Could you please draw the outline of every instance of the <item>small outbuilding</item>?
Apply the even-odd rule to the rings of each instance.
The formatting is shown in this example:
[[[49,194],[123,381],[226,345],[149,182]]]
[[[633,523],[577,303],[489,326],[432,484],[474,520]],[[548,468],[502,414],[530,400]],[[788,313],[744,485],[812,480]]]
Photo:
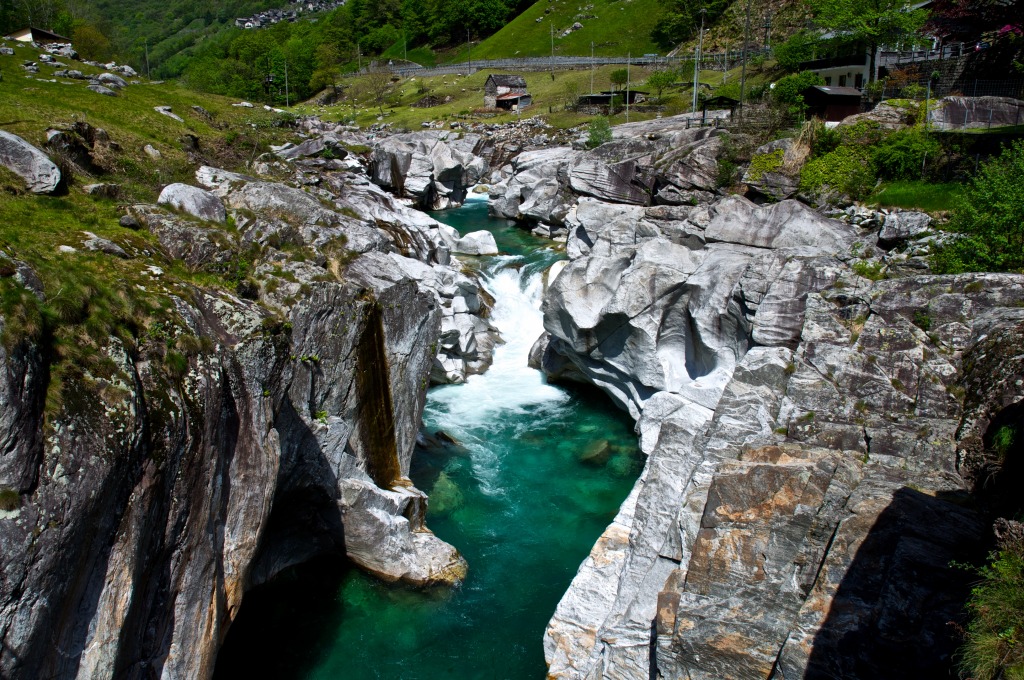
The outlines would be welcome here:
[[[801,94],[807,107],[807,115],[817,117],[825,121],[838,122],[851,115],[862,113],[862,92],[852,87],[820,86],[813,86],[803,90]]]
[[[16,41],[25,42],[34,42],[38,44],[61,43],[72,43],[71,39],[59,35],[54,33],[33,27],[28,27],[11,33],[9,37]]]
[[[485,83],[484,106],[490,108],[496,108],[500,107],[499,100],[500,99],[508,104],[501,108],[512,108],[514,104],[519,104],[523,96],[530,98],[525,80],[522,76],[507,74],[490,74]],[[502,99],[505,95],[519,95],[518,99],[506,97]]]
[[[515,93],[512,92],[496,96],[496,108],[498,108],[515,111],[520,110],[532,104],[532,97],[528,92],[520,93]]]

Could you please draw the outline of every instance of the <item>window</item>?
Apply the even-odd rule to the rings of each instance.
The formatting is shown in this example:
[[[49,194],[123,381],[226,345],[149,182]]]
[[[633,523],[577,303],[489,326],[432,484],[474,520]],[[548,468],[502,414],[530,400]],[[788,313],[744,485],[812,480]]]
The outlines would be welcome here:
[[[825,82],[825,86],[831,86],[832,82],[832,76],[828,76],[824,78]]]
[[[858,89],[862,89],[864,82],[864,73],[857,73],[855,78],[855,82],[854,87]]]
[[[841,87],[845,87],[846,85],[847,79],[846,75],[840,75],[839,78],[838,86]]]

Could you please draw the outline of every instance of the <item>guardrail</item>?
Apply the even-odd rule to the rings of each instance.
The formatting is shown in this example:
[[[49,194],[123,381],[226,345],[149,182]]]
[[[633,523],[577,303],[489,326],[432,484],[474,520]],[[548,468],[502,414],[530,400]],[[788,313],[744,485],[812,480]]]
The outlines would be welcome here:
[[[484,69],[501,69],[527,71],[534,70],[585,68],[604,65],[630,65],[659,68],[677,68],[684,64],[693,64],[694,55],[684,55],[671,57],[650,55],[614,57],[561,56],[549,57],[474,60],[432,67],[372,63],[360,71],[347,75],[358,75],[374,68],[385,67],[394,74],[402,77],[468,74]],[[701,68],[718,70],[726,65],[737,65],[742,62],[743,54],[739,49],[727,52],[705,53],[700,57]],[[771,53],[768,48],[747,52],[747,59],[763,58]]]

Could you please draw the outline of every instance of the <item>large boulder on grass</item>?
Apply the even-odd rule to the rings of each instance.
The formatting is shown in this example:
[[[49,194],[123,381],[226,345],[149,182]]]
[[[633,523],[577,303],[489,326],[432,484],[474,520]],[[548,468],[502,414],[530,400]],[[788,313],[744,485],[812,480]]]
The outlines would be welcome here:
[[[167,205],[203,220],[224,223],[226,219],[226,211],[224,205],[218,197],[208,191],[182,183],[176,183],[165,186],[158,199],[158,204]]]
[[[0,130],[0,165],[20,176],[26,183],[30,191],[40,194],[53,193],[61,183],[61,173],[58,167],[41,151],[20,137],[16,135]]]

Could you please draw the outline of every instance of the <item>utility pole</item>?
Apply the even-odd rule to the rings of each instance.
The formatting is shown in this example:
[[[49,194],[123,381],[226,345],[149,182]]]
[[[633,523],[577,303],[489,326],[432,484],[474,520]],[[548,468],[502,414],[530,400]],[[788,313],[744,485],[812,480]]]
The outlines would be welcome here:
[[[288,68],[287,59],[285,59],[284,65],[285,77],[286,99],[286,107],[290,107],[289,83],[288,78]]]
[[[740,102],[739,106],[741,120],[743,115],[745,87],[745,76],[747,57],[747,51],[749,39],[751,0],[747,0],[744,35],[744,42],[742,52],[741,85],[740,92]]]
[[[701,23],[698,44],[695,51],[694,70],[693,86],[692,109],[691,113],[695,113],[698,100],[699,78],[699,66],[701,54],[702,42],[704,27],[704,20],[707,9],[701,9]]]
[[[555,78],[554,73],[554,42],[553,19],[550,24],[551,48],[551,78],[553,82]]]
[[[629,51],[627,54],[627,70],[626,93],[626,107],[625,112],[626,122],[629,123],[629,114],[630,92],[630,68],[631,54]]]
[[[722,84],[726,84],[727,80],[728,70],[728,54],[729,56],[728,47],[728,38],[725,42],[724,55],[724,66]]]
[[[404,61],[408,62],[407,51],[407,35],[403,30],[403,45]]]
[[[591,64],[590,93],[594,95],[594,71],[595,67],[594,56],[594,43],[595,42],[591,41]]]
[[[472,73],[472,62],[471,49],[470,30],[467,26],[467,37],[468,59],[468,66],[467,73],[470,74]]]
[[[358,70],[360,71],[362,70],[361,63],[361,47],[359,42],[357,40],[357,50]]]
[[[764,47],[767,51],[770,47],[770,33],[772,24],[771,19],[771,13],[770,11],[765,15],[764,27],[765,31],[764,38]]]
[[[151,80],[151,74],[149,58],[148,51],[148,38],[145,43],[145,56],[146,60],[147,78]]]

